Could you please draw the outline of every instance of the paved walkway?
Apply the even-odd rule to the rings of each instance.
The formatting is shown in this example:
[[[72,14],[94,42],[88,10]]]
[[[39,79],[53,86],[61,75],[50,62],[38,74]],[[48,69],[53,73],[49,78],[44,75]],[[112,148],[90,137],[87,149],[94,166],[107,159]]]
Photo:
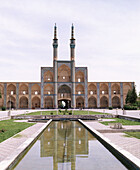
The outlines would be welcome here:
[[[16,137],[12,137],[8,139],[1,143],[0,144],[0,162],[2,161],[12,153],[22,144],[37,131],[39,131],[37,130],[44,126],[45,123],[38,123],[24,130],[19,133],[22,136]]]
[[[103,133],[101,134],[108,138],[111,142],[117,145],[125,150],[126,150],[139,159],[140,159],[140,139],[139,139],[132,137],[125,137],[125,133]],[[97,122],[91,121],[83,121],[87,123],[86,124],[90,126],[98,131],[105,130],[109,130],[110,128],[110,127]],[[122,126],[126,129],[140,129],[140,125],[136,125],[134,126]]]

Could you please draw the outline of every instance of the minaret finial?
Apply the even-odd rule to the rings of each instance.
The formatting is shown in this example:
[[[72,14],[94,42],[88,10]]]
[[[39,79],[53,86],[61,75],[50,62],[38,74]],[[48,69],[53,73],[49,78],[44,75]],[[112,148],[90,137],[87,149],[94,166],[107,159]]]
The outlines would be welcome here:
[[[55,22],[54,31],[54,39],[57,39],[57,29],[56,24]]]
[[[72,30],[71,35],[71,39],[74,39],[74,27],[72,22],[72,28],[71,32]]]

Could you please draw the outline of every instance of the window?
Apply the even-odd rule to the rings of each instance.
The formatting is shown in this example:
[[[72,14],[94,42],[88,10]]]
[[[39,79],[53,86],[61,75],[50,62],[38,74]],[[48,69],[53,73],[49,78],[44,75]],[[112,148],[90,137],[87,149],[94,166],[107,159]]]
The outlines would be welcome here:
[[[105,91],[102,91],[102,94],[105,94]]]
[[[81,91],[78,91],[78,94],[81,94]]]
[[[116,94],[116,91],[113,91],[114,94]]]
[[[48,91],[49,96],[50,95],[50,91]]]
[[[63,81],[65,78],[65,76],[63,76]]]
[[[90,95],[93,95],[93,91],[90,91]]]
[[[15,92],[11,91],[11,95],[15,94],[13,93]]]
[[[38,95],[38,93],[39,92],[35,91],[35,95]]]
[[[61,94],[61,97],[63,97],[63,94]]]
[[[23,91],[23,95],[27,94],[26,93],[26,91]]]
[[[82,79],[78,78],[78,82],[81,82],[81,80]]]
[[[48,78],[48,81],[50,81],[50,78]]]

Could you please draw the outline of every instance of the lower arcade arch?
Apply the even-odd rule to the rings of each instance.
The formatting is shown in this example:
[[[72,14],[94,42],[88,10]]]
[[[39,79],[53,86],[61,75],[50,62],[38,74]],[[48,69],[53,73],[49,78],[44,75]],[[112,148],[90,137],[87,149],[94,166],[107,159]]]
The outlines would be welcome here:
[[[121,107],[120,104],[120,98],[118,96],[114,96],[112,99],[112,107],[115,108],[120,108]]]
[[[88,100],[88,107],[91,108],[97,108],[97,103],[96,98],[92,96],[92,98],[91,96]]]
[[[53,108],[53,98],[49,96],[50,97],[46,97],[44,101],[44,108],[49,108],[47,109],[52,108]]]
[[[20,108],[28,108],[28,98],[24,96],[20,98],[19,105]]]
[[[108,106],[108,100],[106,96],[102,96],[104,97],[101,97],[100,102],[100,107],[103,108],[107,108]]]
[[[12,96],[11,95],[8,99],[7,106],[8,109],[16,108],[16,99]]]
[[[40,98],[36,96],[32,99],[32,108],[40,108]]]
[[[82,97],[78,97],[76,100],[76,108],[84,108],[84,98]]]

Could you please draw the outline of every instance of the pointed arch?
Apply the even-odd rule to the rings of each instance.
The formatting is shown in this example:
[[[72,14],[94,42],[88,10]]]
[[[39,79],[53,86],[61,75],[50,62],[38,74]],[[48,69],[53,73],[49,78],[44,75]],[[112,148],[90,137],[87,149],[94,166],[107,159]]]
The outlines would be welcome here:
[[[7,91],[7,95],[11,95],[12,93],[12,95],[16,94],[16,86],[14,84],[10,84],[9,86],[8,84]]]
[[[15,106],[16,102],[16,100],[14,96],[10,96],[8,97],[7,106],[8,109],[16,108],[16,104]]]
[[[127,95],[128,91],[132,89],[131,85],[128,83],[124,83],[123,86],[123,91],[124,95]]]
[[[101,84],[100,89],[100,94],[108,94],[108,88],[107,84],[103,83],[105,84]]]
[[[48,71],[44,73],[44,82],[53,82],[53,73],[50,71]]]
[[[23,84],[20,85],[19,90],[19,94],[22,95],[28,94],[28,86],[27,85],[23,83]]]
[[[75,75],[75,82],[84,82],[84,73],[81,71],[77,71]]]
[[[88,107],[91,108],[97,108],[97,101],[95,97],[91,96],[88,100]]]
[[[82,97],[77,97],[76,102],[76,108],[84,108],[84,98]]]
[[[78,84],[76,87],[76,94],[84,94],[84,86],[82,84]]]
[[[24,96],[22,96],[19,101],[19,107],[22,108],[28,108],[28,98]]]
[[[52,84],[46,84],[44,87],[44,94],[54,94],[54,88]]]
[[[46,97],[45,96],[44,104],[44,108],[49,108],[47,109],[52,108],[53,108],[53,98],[50,96]]]
[[[32,108],[40,108],[40,98],[37,96],[36,96],[32,98]]]
[[[70,82],[71,80],[71,71],[69,67],[67,65],[63,64],[58,68],[58,82]]]
[[[98,93],[97,92],[97,88],[94,84],[90,84],[88,87],[88,94],[90,95]]]
[[[31,89],[32,96],[33,95],[40,95],[40,86],[38,84],[34,84]]]
[[[121,107],[120,104],[120,98],[118,96],[114,96],[112,99],[112,107],[115,108],[120,108]]]
[[[101,97],[100,102],[100,107],[103,108],[107,108],[108,106],[108,98],[106,96],[102,96],[104,97]]]
[[[120,86],[119,85],[115,83],[116,84],[113,84],[111,88],[112,92],[112,94],[120,94]]]

